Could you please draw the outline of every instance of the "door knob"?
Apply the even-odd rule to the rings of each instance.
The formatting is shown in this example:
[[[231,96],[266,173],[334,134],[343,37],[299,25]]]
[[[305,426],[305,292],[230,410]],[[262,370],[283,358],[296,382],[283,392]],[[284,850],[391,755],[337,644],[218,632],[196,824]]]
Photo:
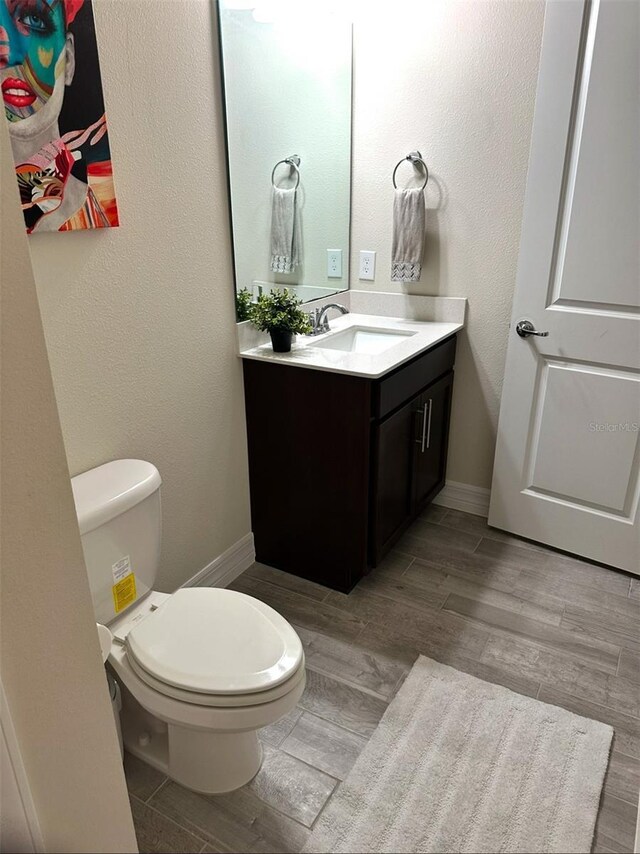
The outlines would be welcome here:
[[[520,337],[525,338],[532,335],[542,337],[547,337],[550,333],[547,331],[542,332],[536,330],[532,322],[528,320],[524,320],[517,323],[516,328],[516,332]]]

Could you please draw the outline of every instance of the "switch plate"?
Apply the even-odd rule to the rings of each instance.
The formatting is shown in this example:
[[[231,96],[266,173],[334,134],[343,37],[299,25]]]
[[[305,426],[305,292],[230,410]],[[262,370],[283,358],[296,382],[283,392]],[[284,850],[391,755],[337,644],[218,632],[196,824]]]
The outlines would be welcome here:
[[[342,278],[342,249],[327,249],[327,278]]]
[[[374,280],[375,276],[375,262],[376,252],[374,251],[361,250],[359,260],[359,280]]]

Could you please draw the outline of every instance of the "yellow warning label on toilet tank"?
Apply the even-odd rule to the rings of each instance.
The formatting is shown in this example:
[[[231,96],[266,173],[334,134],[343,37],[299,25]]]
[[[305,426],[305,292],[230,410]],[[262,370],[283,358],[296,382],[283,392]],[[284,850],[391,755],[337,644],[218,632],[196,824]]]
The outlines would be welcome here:
[[[115,611],[117,613],[121,611],[136,600],[136,590],[135,575],[131,573],[112,586]]]

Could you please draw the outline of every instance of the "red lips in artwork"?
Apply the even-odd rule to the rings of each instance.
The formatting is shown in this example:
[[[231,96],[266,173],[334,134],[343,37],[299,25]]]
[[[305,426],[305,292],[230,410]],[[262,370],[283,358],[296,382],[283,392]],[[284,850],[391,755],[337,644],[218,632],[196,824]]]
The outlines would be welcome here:
[[[2,93],[3,99],[8,105],[18,108],[29,106],[35,102],[37,95],[26,82],[17,78],[6,78],[2,83]]]

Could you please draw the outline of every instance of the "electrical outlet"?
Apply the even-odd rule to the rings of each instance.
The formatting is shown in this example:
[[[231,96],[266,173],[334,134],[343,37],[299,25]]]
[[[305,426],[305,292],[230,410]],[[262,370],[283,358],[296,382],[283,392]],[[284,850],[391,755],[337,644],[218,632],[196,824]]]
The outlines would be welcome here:
[[[359,280],[374,280],[375,276],[375,262],[376,252],[372,251],[360,250],[359,271]]]
[[[342,278],[342,249],[327,249],[327,278]]]

